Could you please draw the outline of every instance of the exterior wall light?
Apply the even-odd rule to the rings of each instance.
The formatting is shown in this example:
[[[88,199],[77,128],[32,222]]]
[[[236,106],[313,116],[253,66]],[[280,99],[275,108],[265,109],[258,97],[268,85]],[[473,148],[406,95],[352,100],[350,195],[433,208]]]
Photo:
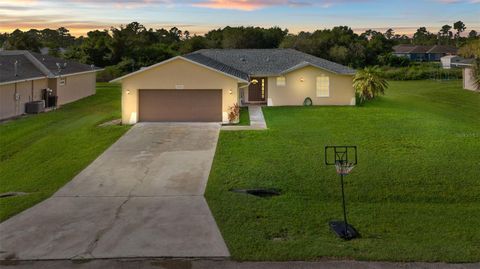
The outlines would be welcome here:
[[[230,95],[234,92],[230,89],[229,92]]]
[[[129,95],[130,95],[130,90],[126,90],[126,94]]]
[[[304,78],[302,76],[300,79],[300,82],[304,83],[302,82],[304,82]]]

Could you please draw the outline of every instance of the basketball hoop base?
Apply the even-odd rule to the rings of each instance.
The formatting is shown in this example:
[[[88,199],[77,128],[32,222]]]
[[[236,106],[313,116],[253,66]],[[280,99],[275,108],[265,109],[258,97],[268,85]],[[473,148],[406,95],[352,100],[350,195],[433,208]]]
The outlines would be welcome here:
[[[345,240],[350,240],[359,237],[359,234],[354,227],[348,224],[346,230],[347,234],[345,234],[345,222],[343,221],[332,221],[328,223],[332,231],[339,237]]]

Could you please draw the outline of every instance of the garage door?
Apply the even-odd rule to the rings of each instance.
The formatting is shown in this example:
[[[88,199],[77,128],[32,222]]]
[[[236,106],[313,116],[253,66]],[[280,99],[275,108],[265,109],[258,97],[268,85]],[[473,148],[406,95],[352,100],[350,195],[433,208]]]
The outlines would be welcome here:
[[[222,122],[222,90],[139,90],[139,120],[145,122]]]

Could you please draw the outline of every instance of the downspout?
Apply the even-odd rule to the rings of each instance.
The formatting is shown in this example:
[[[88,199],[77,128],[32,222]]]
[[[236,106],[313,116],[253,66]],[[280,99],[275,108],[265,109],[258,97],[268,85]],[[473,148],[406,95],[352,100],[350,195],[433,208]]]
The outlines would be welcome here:
[[[17,116],[19,113],[18,105],[19,101],[17,90],[17,82],[15,82],[14,85],[14,99],[15,103],[13,104],[15,104],[14,111],[15,116]]]
[[[34,101],[34,80],[32,80],[31,83],[31,100],[29,101]]]

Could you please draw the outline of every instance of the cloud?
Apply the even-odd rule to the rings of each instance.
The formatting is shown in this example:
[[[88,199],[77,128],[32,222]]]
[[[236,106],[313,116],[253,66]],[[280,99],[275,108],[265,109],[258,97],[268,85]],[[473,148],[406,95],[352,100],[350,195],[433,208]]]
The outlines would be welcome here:
[[[33,28],[37,28],[41,29],[48,28],[56,29],[62,26],[68,25],[68,28],[74,32],[78,31],[82,31],[86,29],[106,29],[110,28],[111,24],[109,23],[103,23],[98,21],[86,20],[72,20],[67,18],[63,18],[53,21],[50,16],[20,16],[2,15],[0,18],[0,32],[5,29],[23,29],[25,30]]]
[[[288,0],[207,0],[194,3],[191,5],[198,7],[218,9],[233,9],[246,11],[250,11],[259,9],[267,7],[280,6],[291,6],[295,7],[302,6],[308,6],[313,5],[311,1],[307,2],[307,1],[304,2]]]
[[[251,11],[271,7],[285,6],[290,7],[297,7],[314,6],[327,8],[337,4],[365,2],[370,0],[48,0],[44,1],[32,0],[0,0],[0,4],[3,9],[17,10],[30,8],[32,9],[36,6],[48,3],[55,3],[61,5],[67,3],[83,6],[88,6],[103,7],[107,6],[119,9],[128,9],[143,8],[153,6],[166,6],[170,7],[179,6],[189,6],[214,9],[229,9],[245,11]],[[451,0],[438,0],[441,1],[453,1]]]
[[[246,11],[251,11],[269,7],[282,6],[296,7],[315,6],[319,6],[325,8],[331,7],[336,4],[346,3],[365,2],[370,0],[316,0],[318,1],[308,0],[301,1],[293,0],[202,0],[200,1],[191,3],[192,6],[207,8],[218,9],[230,9]]]
[[[17,29],[24,31],[32,29],[43,29],[48,28],[53,29],[57,29],[61,27],[65,27],[70,30],[70,33],[75,36],[79,36],[84,35],[88,32],[94,30],[100,30],[109,29],[112,27],[118,27],[125,24],[125,22],[119,21],[82,20],[76,20],[66,16],[58,17],[53,21],[49,15],[32,15],[26,16],[20,15],[2,15],[0,18],[0,33],[11,32]],[[156,29],[164,28],[168,29],[175,27],[182,29],[189,30],[191,34],[202,34],[211,28],[202,29],[196,24],[179,23],[171,21],[151,21],[151,22],[143,24],[146,27]]]

